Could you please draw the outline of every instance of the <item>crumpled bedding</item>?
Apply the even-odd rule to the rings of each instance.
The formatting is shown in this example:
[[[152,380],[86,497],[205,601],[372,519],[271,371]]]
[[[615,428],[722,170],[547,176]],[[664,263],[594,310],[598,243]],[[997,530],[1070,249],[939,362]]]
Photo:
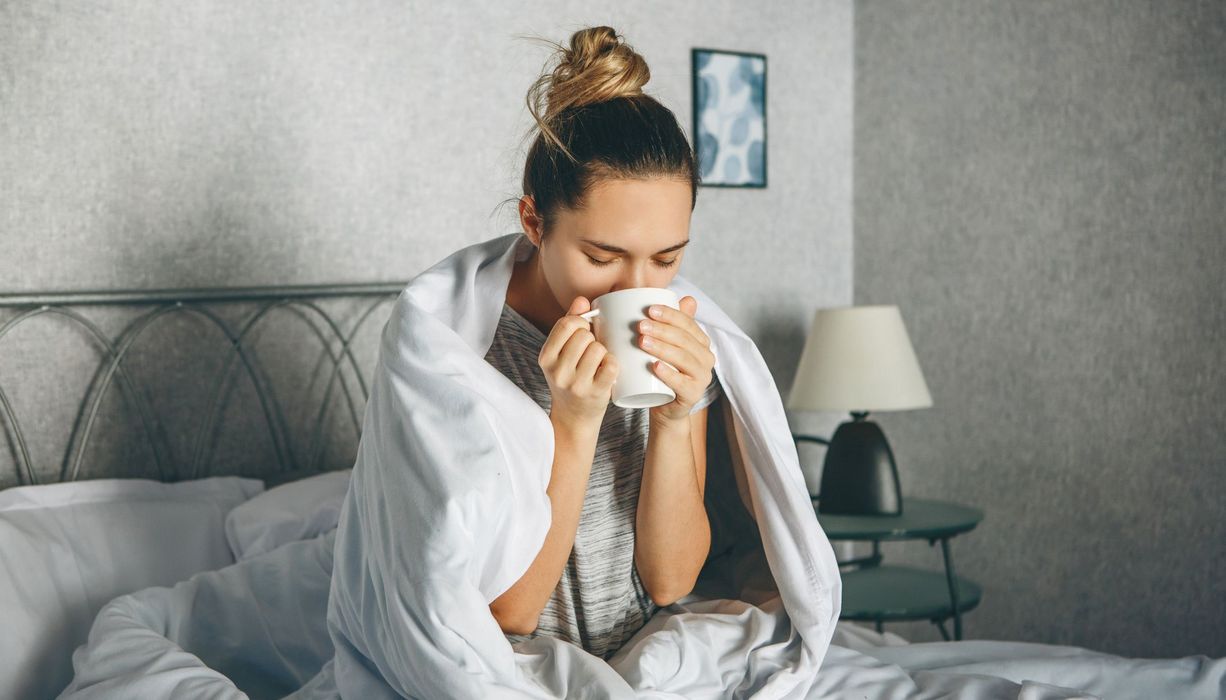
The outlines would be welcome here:
[[[841,581],[834,554],[812,510],[779,394],[756,346],[706,295],[677,274],[669,288],[698,300],[696,319],[710,338],[746,496],[751,528],[712,522],[713,531],[752,529],[754,548],[706,568],[695,593],[658,613],[607,662],[561,640],[539,637],[511,646],[487,607],[529,567],[548,531],[551,512],[546,491],[553,458],[552,426],[541,408],[485,360],[515,260],[530,252],[524,234],[510,234],[461,249],[412,280],[399,297],[383,332],[355,464],[336,530],[321,538],[294,543],[168,588],[150,589],[117,599],[100,612],[87,643],[74,654],[76,677],[62,698],[292,697],[297,698],[736,698],[1093,697],[1080,691],[1126,676],[1133,690],[1142,678],[1160,678],[1165,690],[1221,686],[1222,663],[1159,664],[1161,674],[1133,659],[1111,666],[1092,653],[1074,649],[1070,656],[1087,661],[1075,690],[1059,687],[1069,659],[1068,648],[964,642],[949,647],[873,644],[840,632]]]
[[[325,619],[335,531],[311,540],[295,542],[220,570],[201,573],[172,587],[151,588],[113,600],[98,615],[88,641],[72,657],[78,674],[61,698],[236,699],[337,697],[330,671],[332,649]],[[1226,660],[1194,656],[1177,659],[1129,659],[1078,647],[981,640],[909,644],[899,636],[841,621],[806,699],[811,700],[997,699],[1046,700],[1065,698],[1210,700],[1226,696]],[[608,697],[602,691],[622,678],[629,684],[642,677],[680,669],[699,669],[681,662],[683,651],[641,671],[636,666],[653,653],[642,644],[660,631],[684,635],[683,628],[700,620],[738,627],[742,650],[765,647],[787,636],[777,598],[760,606],[688,597],[658,614],[621,650],[595,685],[578,667],[549,664],[555,640],[538,639],[520,648],[525,666],[548,670],[547,685],[558,697]],[[679,697],[646,691],[640,697]],[[702,693],[689,697],[734,697]]]

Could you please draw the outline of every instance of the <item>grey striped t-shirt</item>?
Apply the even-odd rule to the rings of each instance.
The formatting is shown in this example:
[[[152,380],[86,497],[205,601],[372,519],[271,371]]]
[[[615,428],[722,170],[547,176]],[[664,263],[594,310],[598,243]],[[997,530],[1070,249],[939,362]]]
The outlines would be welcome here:
[[[610,403],[603,419],[572,551],[557,585],[540,616],[537,629],[530,635],[505,635],[512,644],[541,635],[564,639],[607,661],[658,609],[645,590],[634,563],[634,525],[649,428],[649,409],[623,409]],[[485,359],[533,398],[548,413],[552,402],[548,383],[538,363],[539,352],[548,336],[508,305],[504,304],[493,341]],[[693,407],[696,412],[719,397],[719,383],[714,377],[703,398]]]

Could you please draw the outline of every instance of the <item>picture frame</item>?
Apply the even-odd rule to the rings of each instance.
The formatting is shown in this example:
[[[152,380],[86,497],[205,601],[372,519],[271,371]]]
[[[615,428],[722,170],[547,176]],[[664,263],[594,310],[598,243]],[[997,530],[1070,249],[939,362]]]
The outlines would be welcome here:
[[[694,150],[702,186],[765,188],[767,184],[766,58],[764,54],[695,47],[691,51]]]

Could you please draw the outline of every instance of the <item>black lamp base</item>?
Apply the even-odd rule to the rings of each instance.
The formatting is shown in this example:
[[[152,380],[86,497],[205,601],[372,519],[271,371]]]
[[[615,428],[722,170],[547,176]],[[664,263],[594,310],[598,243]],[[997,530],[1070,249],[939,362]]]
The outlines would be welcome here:
[[[900,515],[902,511],[902,499],[896,465],[889,445],[877,424],[865,419],[868,413],[854,412],[852,421],[841,423],[831,439],[825,457],[820,487],[818,511],[823,514],[862,515]]]

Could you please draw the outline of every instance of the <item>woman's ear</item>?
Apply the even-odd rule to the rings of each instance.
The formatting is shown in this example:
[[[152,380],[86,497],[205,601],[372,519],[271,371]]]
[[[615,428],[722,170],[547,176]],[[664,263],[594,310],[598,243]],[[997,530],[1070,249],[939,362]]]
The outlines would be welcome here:
[[[530,195],[526,195],[519,200],[519,210],[521,225],[525,233],[536,247],[539,249],[542,237],[542,222],[535,209],[535,205],[534,198]]]

